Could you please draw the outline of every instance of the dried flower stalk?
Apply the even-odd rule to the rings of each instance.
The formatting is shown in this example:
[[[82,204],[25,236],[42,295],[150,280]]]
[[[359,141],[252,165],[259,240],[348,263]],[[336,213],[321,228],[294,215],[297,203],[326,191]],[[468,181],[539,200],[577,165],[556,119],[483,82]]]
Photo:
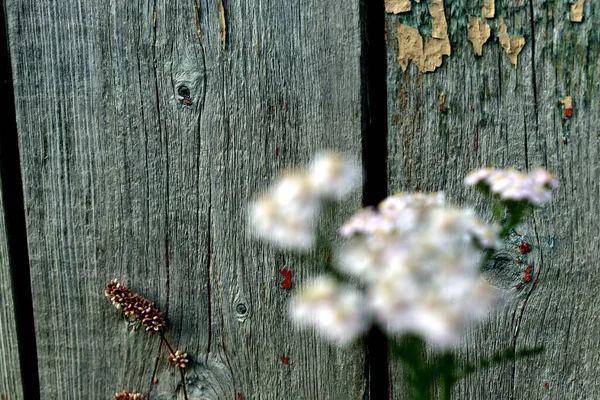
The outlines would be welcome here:
[[[142,394],[138,393],[134,390],[134,391],[130,393],[126,391],[124,391],[120,393],[116,393],[114,397],[114,400],[144,400],[145,398]]]
[[[129,289],[115,280],[111,280],[107,285],[105,289],[105,295],[110,298],[113,304],[117,309],[121,309],[125,314],[126,318],[136,321],[146,328],[146,331],[152,334],[162,331],[166,326],[166,321],[156,306],[155,303],[143,297],[136,293],[132,294]]]
[[[172,353],[169,354],[168,359],[169,363],[180,368],[186,368],[189,361],[187,357],[187,353],[185,353],[179,350],[177,350],[174,354]]]

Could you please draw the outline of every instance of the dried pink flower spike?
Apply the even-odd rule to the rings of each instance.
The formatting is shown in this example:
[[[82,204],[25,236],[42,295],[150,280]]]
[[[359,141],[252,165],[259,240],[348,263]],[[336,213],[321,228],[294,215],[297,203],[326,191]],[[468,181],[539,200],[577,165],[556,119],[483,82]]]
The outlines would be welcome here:
[[[126,391],[124,391],[120,393],[116,393],[114,397],[114,400],[144,400],[145,398],[142,394],[138,393],[134,390],[134,391],[130,393]]]
[[[169,363],[180,368],[186,368],[189,361],[187,357],[187,353],[185,353],[179,350],[177,350],[174,355],[173,353],[169,354],[168,359]]]
[[[112,303],[117,309],[121,309],[125,303],[127,299],[131,294],[129,290],[124,286],[119,283],[115,280],[111,280],[107,285],[105,289],[105,296],[110,297]]]
[[[117,309],[122,309],[128,319],[132,319],[141,324],[151,335],[166,328],[166,321],[156,306],[155,303],[137,294],[132,294],[126,287],[115,280],[111,280],[108,284],[105,290],[105,295],[109,297]]]

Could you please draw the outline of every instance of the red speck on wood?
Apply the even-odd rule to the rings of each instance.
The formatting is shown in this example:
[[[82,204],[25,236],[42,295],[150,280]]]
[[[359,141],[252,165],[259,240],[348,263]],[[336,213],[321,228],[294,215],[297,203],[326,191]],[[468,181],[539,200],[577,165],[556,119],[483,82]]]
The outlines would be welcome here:
[[[521,243],[519,246],[519,250],[521,254],[525,254],[530,252],[531,251],[531,247],[530,244],[524,241],[521,241]]]
[[[547,382],[545,382],[543,386],[544,386],[545,389],[549,389],[549,383]]]
[[[331,257],[329,256],[328,255],[326,261],[327,259],[327,263],[330,263],[331,261]]]
[[[522,280],[523,282],[527,283],[531,281],[532,277],[532,266],[530,265],[528,265],[525,271],[525,274]]]
[[[292,285],[292,273],[290,270],[286,269],[279,269],[279,273],[284,276],[284,279],[281,285],[281,288],[287,290],[291,289]]]
[[[241,393],[237,393],[237,396],[238,400],[243,400],[242,394]]]
[[[565,111],[565,117],[569,117],[568,118],[572,117],[573,109],[571,108],[566,108]]]
[[[519,283],[516,285],[515,286],[516,289],[520,289],[522,285],[522,283]]]
[[[276,147],[275,152],[276,157],[278,157],[279,153],[279,149],[280,148]]]
[[[286,365],[289,365],[289,359],[286,355],[282,355],[280,359],[281,359],[282,363]]]
[[[562,143],[566,145],[567,144],[567,140],[565,138],[564,140],[563,138]]]
[[[158,382],[158,378],[154,378],[153,381],[154,384],[157,384]]]

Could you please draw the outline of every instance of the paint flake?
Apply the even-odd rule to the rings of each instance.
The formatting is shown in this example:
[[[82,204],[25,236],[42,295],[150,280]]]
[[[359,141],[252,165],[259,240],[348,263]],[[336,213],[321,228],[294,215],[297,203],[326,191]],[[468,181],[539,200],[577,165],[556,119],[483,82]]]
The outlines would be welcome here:
[[[576,2],[571,4],[571,21],[574,22],[578,22],[578,23],[583,21],[584,10],[584,6],[585,0],[579,0]]]
[[[220,0],[218,4],[220,19],[221,41],[221,45],[222,49],[226,49],[227,32],[225,16],[225,12],[222,0]]]
[[[396,14],[403,13],[407,12],[411,10],[411,4],[410,0],[385,0],[385,10],[386,12]]]
[[[446,19],[445,17],[443,0],[430,0],[429,11],[432,18],[432,37],[424,40],[417,29],[407,25],[396,22],[396,36],[399,47],[398,62],[404,72],[407,68],[411,60],[421,72],[431,72],[442,65],[443,55],[450,56],[451,50]]]
[[[285,269],[279,269],[279,273],[284,277],[283,281],[281,285],[281,288],[287,290],[291,289],[292,285],[292,273],[290,270],[283,268]]]
[[[525,44],[525,38],[522,36],[509,36],[507,26],[504,21],[502,17],[499,18],[500,27],[498,33],[498,37],[501,45],[504,49],[512,64],[517,66],[517,60],[518,56]]]
[[[529,283],[532,279],[532,267],[531,265],[527,265],[527,267],[525,271],[525,274],[522,279],[522,282],[527,283]]]
[[[487,42],[491,34],[491,30],[489,25],[486,20],[482,18],[474,17],[470,16],[468,24],[468,38],[472,43],[474,51],[478,56],[482,56],[483,45]]]
[[[564,111],[565,117],[569,118],[572,117],[573,109],[573,101],[572,96],[565,96],[564,98],[559,101],[564,105]]]
[[[444,93],[440,93],[440,94],[438,97],[439,112],[442,113],[446,112],[445,111],[445,95]]]
[[[484,5],[482,9],[482,13],[485,18],[494,18],[495,14],[495,0],[484,0]]]

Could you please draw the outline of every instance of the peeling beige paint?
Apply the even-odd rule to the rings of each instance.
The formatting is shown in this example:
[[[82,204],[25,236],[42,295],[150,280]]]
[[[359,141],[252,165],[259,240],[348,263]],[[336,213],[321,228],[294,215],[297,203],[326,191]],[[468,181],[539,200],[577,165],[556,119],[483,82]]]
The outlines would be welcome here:
[[[385,11],[389,13],[398,14],[407,12],[411,10],[411,0],[385,0]]]
[[[572,96],[565,96],[564,98],[559,101],[565,106],[565,110],[566,109],[572,108],[572,105],[573,101]]]
[[[219,0],[218,6],[219,10],[220,19],[221,41],[221,45],[222,49],[226,49],[227,32],[225,14],[225,12],[222,0]]]
[[[432,72],[438,67],[442,65],[443,55],[451,55],[451,50],[446,19],[445,17],[443,0],[430,0],[429,11],[432,18],[432,37],[424,40],[417,29],[407,25],[396,22],[396,35],[399,48],[398,61],[404,72],[411,60],[421,72]]]
[[[484,5],[482,9],[482,15],[486,18],[494,18],[495,14],[495,0],[484,0]]]
[[[444,11],[444,5],[443,0],[430,0],[429,11],[432,18],[432,37],[436,39],[448,39],[448,29]]]
[[[423,41],[421,35],[417,29],[407,25],[401,24],[397,20],[396,25],[396,36],[399,46],[398,61],[403,71],[406,70],[412,59],[420,70],[420,61],[423,57]]]
[[[474,17],[470,16],[468,24],[468,38],[472,43],[474,51],[478,56],[482,55],[483,46],[487,41],[491,34],[491,30],[489,25],[484,18]]]
[[[504,49],[512,64],[517,66],[517,62],[518,56],[525,44],[525,38],[522,36],[517,36],[509,37],[507,30],[507,26],[504,22],[503,18],[501,16],[499,19],[500,27],[498,33],[499,42]]]
[[[573,111],[573,101],[572,96],[565,96],[564,98],[559,101],[564,105],[564,113],[565,117],[569,118],[572,117]]]
[[[584,6],[585,0],[579,0],[575,3],[571,4],[571,21],[574,22],[583,22]]]

